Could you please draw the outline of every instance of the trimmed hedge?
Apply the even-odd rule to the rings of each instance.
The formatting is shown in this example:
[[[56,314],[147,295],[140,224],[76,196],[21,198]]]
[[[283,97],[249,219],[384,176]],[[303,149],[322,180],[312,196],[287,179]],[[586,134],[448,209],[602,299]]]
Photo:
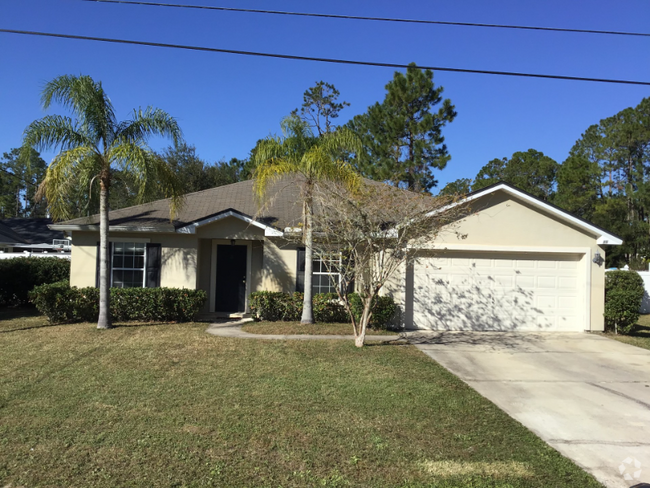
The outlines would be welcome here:
[[[187,322],[195,319],[207,297],[206,291],[169,288],[111,288],[110,292],[111,298],[110,307],[113,320],[122,321],[132,320],[143,321],[178,322]],[[83,288],[70,287],[66,281],[37,287],[30,293],[30,298],[40,312],[47,316],[51,323],[64,323],[85,321],[94,322],[98,320],[99,304],[99,290],[93,287]]]
[[[28,294],[35,286],[69,280],[70,272],[70,259],[51,257],[38,258],[34,257],[19,257],[0,260],[0,306],[14,306],[27,304],[29,299]]]
[[[372,329],[386,329],[390,328],[397,313],[398,308],[391,296],[375,296],[372,305],[372,314],[369,325]],[[363,306],[360,295],[356,293],[349,294],[350,304],[356,320],[360,320],[363,310]]]
[[[605,324],[607,328],[622,334],[628,334],[633,331],[640,314],[640,307],[645,290],[643,280],[636,271],[630,271],[619,270],[615,271],[607,271],[605,278]]]
[[[301,317],[304,294],[299,292],[291,293],[262,291],[251,293],[250,306],[251,312],[256,320],[279,321],[299,321]],[[314,321],[323,323],[342,322],[351,322],[344,306],[340,303],[336,294],[332,293],[314,294],[313,301]],[[371,317],[370,326],[377,329],[389,327],[398,308],[391,297],[376,297],[373,306],[373,317]],[[361,299],[355,292],[349,295],[353,312],[356,319],[360,318],[362,310]]]
[[[250,308],[251,312],[257,320],[281,321],[297,321],[301,319],[304,294],[299,292],[290,293],[262,291],[251,293]],[[345,322],[349,319],[344,307],[339,303],[337,295],[333,293],[315,294],[313,298],[313,304],[314,318],[316,322]]]

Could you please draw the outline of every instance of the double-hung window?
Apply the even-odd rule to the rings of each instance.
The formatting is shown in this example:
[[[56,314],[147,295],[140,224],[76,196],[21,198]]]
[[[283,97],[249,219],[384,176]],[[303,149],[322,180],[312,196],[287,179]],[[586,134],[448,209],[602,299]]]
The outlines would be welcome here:
[[[335,293],[340,282],[340,277],[341,255],[339,252],[334,252],[327,256],[322,256],[313,259],[312,263],[313,267],[312,272],[312,287],[313,293]],[[304,292],[305,262],[305,249],[298,249],[298,268],[296,289],[300,292]]]
[[[120,288],[145,287],[146,244],[138,242],[114,242],[112,245],[112,262],[111,287]]]

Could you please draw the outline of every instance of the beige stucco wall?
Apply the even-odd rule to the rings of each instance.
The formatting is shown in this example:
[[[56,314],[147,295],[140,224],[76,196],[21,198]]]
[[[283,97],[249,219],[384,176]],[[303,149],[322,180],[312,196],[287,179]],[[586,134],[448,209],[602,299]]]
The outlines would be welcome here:
[[[82,232],[74,231],[72,235],[71,260],[71,270],[70,281],[72,286],[83,287],[94,287],[96,283],[96,259],[97,244],[99,240],[99,232]]]
[[[232,217],[231,216],[200,227],[197,230],[196,236],[200,239],[223,239],[230,240],[234,239],[253,240],[259,240],[264,238],[264,230],[245,222],[238,218]]]
[[[297,247],[295,243],[290,243],[282,239],[267,238],[264,243],[261,279],[260,284],[260,289],[270,291],[278,291],[291,292],[295,291],[296,283],[297,253]]]
[[[263,277],[264,275],[263,270],[264,242],[260,241],[252,241],[251,260],[251,292],[260,291],[264,290],[263,285]]]
[[[563,250],[587,253],[585,257],[585,266],[589,266],[589,282],[584,283],[589,292],[591,330],[600,331],[604,329],[604,288],[605,268],[591,262],[596,250],[605,258],[605,252],[596,242],[596,237],[551,215],[512,198],[504,192],[497,192],[475,202],[466,217],[444,228],[435,239],[428,241],[423,247],[434,250],[455,249],[468,249],[489,251],[495,248],[516,248],[520,251],[528,248],[537,252],[544,250],[555,251]],[[397,302],[404,304],[412,299],[408,274],[403,266],[387,285],[384,292],[393,295]]]
[[[211,274],[212,246],[212,241],[209,239],[198,239],[197,273],[198,288],[204,290],[209,294],[211,293],[211,280],[210,282]],[[203,312],[209,312],[210,304],[209,298],[204,304],[203,308]]]
[[[151,243],[160,243],[162,247],[161,270],[161,287],[185,288],[196,289],[198,281],[197,276],[198,255],[197,248],[198,242],[196,236],[192,235],[170,234],[159,234],[151,236]]]
[[[161,286],[166,287],[186,288],[195,289],[197,285],[197,239],[194,235],[171,234],[123,233],[115,233],[111,232],[108,240],[132,238],[140,240],[147,239],[149,243],[161,243]],[[96,260],[97,243],[99,239],[99,232],[89,232],[73,231],[72,236],[71,285],[80,287],[95,286]]]
[[[474,203],[469,209],[469,215],[455,224],[450,225],[440,233],[435,241],[435,247],[443,247],[447,244],[482,245],[489,246],[568,247],[591,247],[595,245],[596,236],[586,234],[583,230],[579,230],[554,216],[540,211],[519,201],[511,199],[504,191],[487,196]],[[454,232],[466,235],[462,240],[458,238]]]

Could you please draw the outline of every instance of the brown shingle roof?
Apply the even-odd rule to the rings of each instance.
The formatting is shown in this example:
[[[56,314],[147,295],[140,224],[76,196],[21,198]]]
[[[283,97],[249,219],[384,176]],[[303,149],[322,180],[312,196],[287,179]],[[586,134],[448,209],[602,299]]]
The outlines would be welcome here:
[[[271,225],[279,229],[296,224],[301,221],[302,207],[299,187],[296,181],[287,179],[276,184],[268,193],[270,199],[261,209],[253,192],[253,181],[249,180],[188,194],[185,197],[184,204],[174,221],[170,223],[169,198],[141,205],[115,210],[109,213],[110,226],[135,227],[161,231],[171,231],[231,209],[253,218],[267,225]],[[57,225],[99,225],[99,214],[58,223]]]

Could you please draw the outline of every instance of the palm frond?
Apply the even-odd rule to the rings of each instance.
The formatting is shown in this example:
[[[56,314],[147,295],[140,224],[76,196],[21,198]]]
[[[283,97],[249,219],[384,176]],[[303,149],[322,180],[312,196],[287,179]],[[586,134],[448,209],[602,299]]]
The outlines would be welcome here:
[[[143,203],[160,195],[170,199],[170,221],[176,217],[184,202],[183,183],[166,161],[159,157],[142,142],[122,142],[110,148],[109,155],[111,162],[117,165],[135,181],[137,190],[137,197],[138,203]]]
[[[351,130],[345,127],[341,127],[333,132],[324,134],[319,142],[320,145],[333,156],[338,158],[343,154],[350,154],[354,155],[359,154],[362,150],[363,145],[359,137]]]
[[[268,191],[269,187],[286,176],[300,174],[302,169],[292,160],[280,158],[271,158],[257,166],[253,174],[254,184],[254,192],[256,196],[260,201],[264,199]]]
[[[255,192],[258,198],[263,198],[270,185],[285,176],[292,174],[300,174],[304,176],[306,184],[310,187],[324,180],[336,181],[341,183],[351,191],[357,191],[362,181],[351,165],[342,158],[361,151],[361,142],[353,132],[347,129],[341,129],[321,137],[315,137],[309,126],[294,114],[282,121],[283,138],[271,137],[260,142],[256,148],[255,157],[256,169],[253,175]]]
[[[83,146],[60,152],[54,159],[46,171],[46,175],[38,191],[38,197],[46,197],[48,204],[48,208],[53,220],[62,220],[70,218],[76,214],[75,200],[69,197],[80,190],[84,190],[89,182],[101,171],[101,163],[99,155],[91,148]]]
[[[23,134],[23,146],[27,151],[27,148],[33,148],[40,151],[47,149],[55,149],[59,148],[65,151],[79,146],[96,148],[94,142],[68,117],[55,115],[51,115],[33,122],[26,128]]]
[[[159,108],[148,107],[143,111],[142,109],[134,110],[132,119],[119,124],[116,131],[116,138],[120,144],[124,142],[129,143],[135,143],[139,141],[145,141],[152,136],[157,136],[170,137],[176,145],[182,142],[182,132],[175,118]]]
[[[315,138],[314,134],[309,124],[301,119],[297,114],[291,114],[281,120],[281,128],[285,138],[289,138],[293,137],[301,139]]]
[[[319,145],[309,150],[304,156],[302,164],[306,177],[316,185],[320,182],[336,182],[342,185],[351,192],[355,192],[361,187],[361,178],[349,163],[340,159],[335,159],[327,148]]]
[[[55,102],[72,111],[77,118],[80,126],[86,134],[91,134],[96,143],[103,138],[109,144],[114,136],[113,129],[117,122],[112,104],[102,87],[101,82],[96,82],[89,76],[80,76],[64,75],[56,78],[46,84],[42,93],[41,101],[44,108],[49,108],[51,104]]]

